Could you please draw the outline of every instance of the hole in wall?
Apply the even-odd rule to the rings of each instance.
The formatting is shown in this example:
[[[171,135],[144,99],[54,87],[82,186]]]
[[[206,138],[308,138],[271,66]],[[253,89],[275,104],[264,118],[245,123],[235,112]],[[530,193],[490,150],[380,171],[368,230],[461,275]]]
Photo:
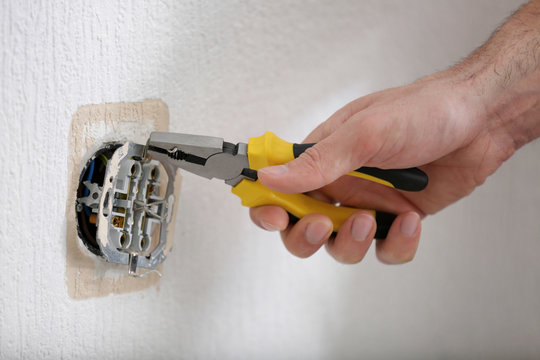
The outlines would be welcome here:
[[[83,184],[86,180],[96,184],[101,187],[103,186],[108,161],[116,150],[122,145],[115,143],[113,144],[108,144],[96,151],[89,159],[84,166],[79,179],[76,198],[80,198],[90,196],[96,201],[99,195],[95,192],[91,194],[89,189]],[[103,256],[96,239],[96,234],[97,230],[96,221],[97,216],[91,210],[87,205],[82,204],[82,211],[76,211],[77,217],[77,231],[80,238],[87,249],[94,254],[98,256]],[[108,201],[108,192],[107,199]]]

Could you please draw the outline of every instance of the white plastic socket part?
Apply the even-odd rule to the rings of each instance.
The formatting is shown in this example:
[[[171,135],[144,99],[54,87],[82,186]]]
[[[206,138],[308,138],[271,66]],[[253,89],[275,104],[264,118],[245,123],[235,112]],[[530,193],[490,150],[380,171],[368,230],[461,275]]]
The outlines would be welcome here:
[[[87,249],[93,254],[109,262],[128,265],[128,274],[141,278],[150,272],[136,273],[139,267],[155,271],[156,266],[163,262],[172,247],[172,236],[168,236],[169,226],[171,222],[175,199],[175,183],[176,171],[155,160],[144,159],[144,145],[127,142],[125,143],[109,143],[100,148],[91,156],[84,166],[80,176],[76,202],[77,228],[79,237]]]

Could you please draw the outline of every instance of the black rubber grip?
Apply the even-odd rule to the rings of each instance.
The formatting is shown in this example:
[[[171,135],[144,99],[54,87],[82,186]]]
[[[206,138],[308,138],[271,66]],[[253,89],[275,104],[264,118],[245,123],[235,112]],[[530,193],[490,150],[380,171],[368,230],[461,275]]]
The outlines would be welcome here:
[[[375,219],[377,226],[376,232],[374,238],[377,239],[385,239],[387,236],[391,226],[396,217],[396,215],[389,213],[376,211]],[[298,222],[299,220],[297,217],[289,213],[289,221],[294,224]],[[332,236],[334,237],[338,234],[333,231]]]
[[[293,154],[295,158],[299,157],[303,152],[314,145],[316,144],[314,143],[308,143],[306,144],[293,144]]]
[[[408,191],[421,191],[428,185],[428,177],[423,171],[417,168],[397,169],[382,169],[371,167],[362,167],[354,171],[372,176],[390,183],[397,189]],[[295,159],[306,150],[314,145],[314,143],[307,144],[293,144],[293,152]]]
[[[391,226],[397,215],[394,214],[383,212],[376,211],[375,219],[377,225],[377,229],[374,237],[377,239],[385,239],[387,236]]]

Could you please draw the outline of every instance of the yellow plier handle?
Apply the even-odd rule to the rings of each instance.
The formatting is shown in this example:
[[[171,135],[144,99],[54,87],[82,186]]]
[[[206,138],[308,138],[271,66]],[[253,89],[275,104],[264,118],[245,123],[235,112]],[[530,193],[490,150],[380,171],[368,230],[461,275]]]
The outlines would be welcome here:
[[[338,206],[318,200],[303,194],[288,194],[275,191],[264,186],[259,180],[255,181],[244,179],[232,188],[232,192],[240,197],[244,206],[253,207],[265,205],[276,205],[282,207],[294,217],[299,219],[308,214],[315,213],[325,214],[332,220],[334,231],[338,231],[345,220],[359,209],[345,206]],[[250,138],[247,149],[250,169],[257,170],[269,166],[284,164],[294,159],[313,144],[294,144],[284,141],[269,131],[259,137]],[[347,174],[372,181],[394,188],[410,191],[421,191],[427,184],[427,174],[416,168],[397,170],[385,170],[374,168],[363,167]],[[377,224],[376,238],[385,238],[396,215],[373,210],[369,210],[375,217]]]

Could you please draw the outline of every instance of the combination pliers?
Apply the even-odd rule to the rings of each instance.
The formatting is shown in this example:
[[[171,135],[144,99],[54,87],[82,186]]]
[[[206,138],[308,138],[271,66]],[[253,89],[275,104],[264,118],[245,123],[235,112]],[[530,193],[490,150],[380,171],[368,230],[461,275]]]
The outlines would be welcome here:
[[[334,231],[338,231],[345,220],[359,209],[345,206],[338,206],[318,200],[304,194],[292,194],[277,192],[266,187],[258,180],[257,170],[269,166],[284,164],[296,158],[314,144],[295,144],[284,141],[269,131],[262,136],[250,138],[248,143],[233,144],[216,137],[165,132],[152,132],[147,142],[144,157],[157,160],[174,171],[179,168],[209,179],[217,178],[232,186],[232,192],[240,197],[244,206],[253,207],[264,205],[276,205],[282,207],[290,214],[293,221],[311,213],[319,213],[327,215],[332,220]],[[378,168],[362,167],[346,175],[353,176],[376,182],[394,188],[407,191],[419,191],[427,187],[428,177],[424,172],[417,168],[383,170]],[[376,238],[385,238],[396,215],[369,209],[374,216],[377,224]]]

